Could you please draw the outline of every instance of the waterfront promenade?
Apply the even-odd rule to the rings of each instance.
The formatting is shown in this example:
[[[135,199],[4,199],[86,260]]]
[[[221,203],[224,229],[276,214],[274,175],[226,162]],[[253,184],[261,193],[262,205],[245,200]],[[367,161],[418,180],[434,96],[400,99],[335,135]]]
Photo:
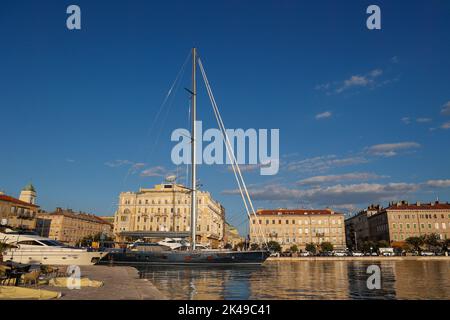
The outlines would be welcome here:
[[[265,261],[284,261],[288,262],[303,261],[450,261],[450,256],[430,256],[426,257],[420,256],[371,256],[355,257],[351,256],[343,257],[328,257],[312,256],[310,257],[270,257]]]
[[[102,281],[104,285],[98,288],[84,287],[78,290],[71,290],[67,288],[44,286],[39,288],[53,291],[58,291],[62,293],[60,300],[164,300],[167,298],[157,289],[156,289],[150,280],[140,278],[137,269],[132,267],[120,266],[104,266],[97,265],[93,266],[81,266],[81,277],[87,277],[92,280]]]

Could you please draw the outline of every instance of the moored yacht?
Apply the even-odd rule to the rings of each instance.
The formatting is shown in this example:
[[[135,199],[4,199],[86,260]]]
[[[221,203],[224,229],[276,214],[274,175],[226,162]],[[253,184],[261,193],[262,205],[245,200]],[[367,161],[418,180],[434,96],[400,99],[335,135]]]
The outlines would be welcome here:
[[[105,252],[92,252],[82,248],[76,248],[67,246],[60,242],[48,238],[42,237],[30,232],[19,232],[6,228],[0,231],[0,242],[9,244],[11,247],[3,253],[3,261],[11,261],[16,263],[29,264],[56,265],[92,265],[97,263],[109,253]]]

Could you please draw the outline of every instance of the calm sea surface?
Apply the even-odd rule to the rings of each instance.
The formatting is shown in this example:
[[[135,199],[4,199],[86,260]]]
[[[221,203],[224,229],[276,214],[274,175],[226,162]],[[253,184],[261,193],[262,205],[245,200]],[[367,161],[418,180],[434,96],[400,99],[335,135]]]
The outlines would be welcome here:
[[[174,267],[162,266],[138,267],[142,277],[150,279],[156,287],[170,299],[450,299],[450,261],[307,261],[289,262],[266,262],[263,266],[231,267]],[[381,268],[381,290],[368,290],[366,283],[367,279],[370,275],[366,273],[367,267],[374,264]]]

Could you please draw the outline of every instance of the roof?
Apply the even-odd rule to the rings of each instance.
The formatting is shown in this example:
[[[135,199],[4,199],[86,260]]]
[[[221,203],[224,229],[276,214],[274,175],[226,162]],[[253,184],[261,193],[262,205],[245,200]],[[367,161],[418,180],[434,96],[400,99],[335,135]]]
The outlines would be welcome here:
[[[22,190],[23,191],[30,191],[35,192],[35,190],[34,186],[30,183],[29,184],[25,186]]]
[[[385,209],[387,210],[450,210],[450,205],[447,201],[447,203],[442,203],[435,201],[437,202],[427,203],[411,203],[403,202],[391,204],[390,206]]]
[[[69,217],[70,218],[83,220],[92,222],[97,223],[112,225],[111,223],[100,217],[92,214],[82,213],[76,213],[71,211],[65,210],[60,210],[62,211],[58,211],[50,213],[43,213],[39,214],[39,217],[43,218],[50,217],[48,218],[59,216]]]
[[[314,209],[267,209],[269,210],[263,209],[265,210],[259,210],[255,213],[258,215],[343,215],[343,213],[335,212],[330,209],[322,209],[316,210],[318,209],[312,210]]]
[[[13,203],[17,205],[25,206],[29,206],[33,207],[38,208],[39,206],[26,202],[10,196],[6,195],[1,195],[0,193],[0,201],[3,201]]]

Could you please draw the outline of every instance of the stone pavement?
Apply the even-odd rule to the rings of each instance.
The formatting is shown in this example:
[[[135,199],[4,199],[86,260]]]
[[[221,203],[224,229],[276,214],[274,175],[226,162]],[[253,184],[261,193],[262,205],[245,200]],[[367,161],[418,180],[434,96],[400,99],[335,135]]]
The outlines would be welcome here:
[[[132,267],[120,266],[104,266],[97,265],[93,266],[81,266],[81,276],[94,280],[102,281],[105,284],[99,288],[83,287],[79,290],[75,289],[71,290],[67,288],[47,286],[41,286],[39,288],[54,291],[60,291],[63,295],[61,300],[163,300],[168,299],[159,291],[158,291],[150,281],[146,279],[140,279],[137,269]],[[59,268],[63,270],[64,266]]]

